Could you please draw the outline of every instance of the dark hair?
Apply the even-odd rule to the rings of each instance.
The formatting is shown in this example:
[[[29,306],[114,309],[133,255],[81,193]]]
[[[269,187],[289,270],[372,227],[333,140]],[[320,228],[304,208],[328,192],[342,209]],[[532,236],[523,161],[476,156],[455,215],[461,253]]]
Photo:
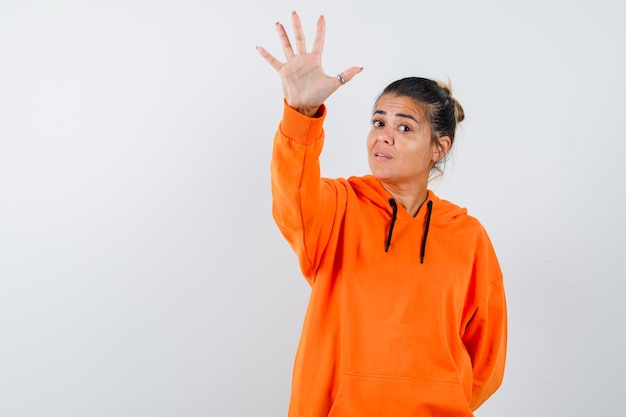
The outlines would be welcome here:
[[[412,99],[419,105],[423,106],[427,120],[430,125],[432,134],[432,141],[436,143],[441,149],[439,138],[443,136],[449,136],[452,148],[454,141],[457,124],[464,120],[464,110],[458,101],[452,96],[450,84],[425,78],[417,77],[406,77],[393,82],[387,86],[377,98],[376,105],[382,96],[388,94],[403,97],[407,97]],[[445,162],[445,157],[432,167],[440,174],[443,172],[439,166],[439,162]]]

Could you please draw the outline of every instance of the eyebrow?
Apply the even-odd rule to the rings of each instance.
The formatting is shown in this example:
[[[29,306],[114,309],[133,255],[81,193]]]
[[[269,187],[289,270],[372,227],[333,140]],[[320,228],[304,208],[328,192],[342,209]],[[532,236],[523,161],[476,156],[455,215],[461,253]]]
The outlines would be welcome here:
[[[408,118],[414,121],[419,124],[419,121],[413,116],[409,114],[400,113],[396,113],[395,116],[399,117]],[[382,110],[377,110],[373,112],[375,113],[373,114],[378,114],[387,115],[387,112]]]

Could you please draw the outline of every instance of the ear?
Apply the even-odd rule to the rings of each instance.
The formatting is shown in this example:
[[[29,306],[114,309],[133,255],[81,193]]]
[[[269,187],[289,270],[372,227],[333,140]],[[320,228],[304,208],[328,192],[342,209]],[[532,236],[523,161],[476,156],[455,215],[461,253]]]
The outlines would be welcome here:
[[[432,163],[436,163],[442,160],[446,155],[451,146],[451,141],[449,136],[443,136],[438,138],[436,142],[433,142],[432,149]]]

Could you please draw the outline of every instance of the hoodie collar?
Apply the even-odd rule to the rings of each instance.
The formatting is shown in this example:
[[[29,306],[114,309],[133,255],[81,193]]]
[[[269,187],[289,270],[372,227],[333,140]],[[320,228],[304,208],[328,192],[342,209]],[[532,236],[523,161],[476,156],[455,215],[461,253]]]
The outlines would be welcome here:
[[[397,220],[402,219],[410,221],[423,221],[421,244],[419,256],[422,264],[425,260],[429,232],[431,232],[431,226],[435,225],[448,223],[454,221],[458,216],[467,214],[467,210],[456,205],[446,200],[442,200],[434,194],[432,190],[427,190],[427,197],[414,218],[408,212],[398,205],[397,201],[393,197],[376,178],[371,175],[361,177],[353,177],[350,180],[356,192],[365,196],[372,202],[388,213],[390,218],[388,227],[386,231],[386,236],[385,243],[383,248],[385,252],[389,252],[393,250],[393,230]]]

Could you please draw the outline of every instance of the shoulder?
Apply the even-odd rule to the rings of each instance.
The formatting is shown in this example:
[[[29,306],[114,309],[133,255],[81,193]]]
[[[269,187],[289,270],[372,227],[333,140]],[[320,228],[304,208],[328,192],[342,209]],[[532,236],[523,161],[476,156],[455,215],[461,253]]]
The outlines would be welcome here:
[[[432,213],[433,223],[442,227],[446,227],[461,232],[474,234],[477,236],[483,236],[488,237],[486,230],[481,222],[478,218],[471,214],[469,210],[465,207],[460,206],[448,200],[440,198],[429,190],[429,197],[433,202],[433,211]]]

